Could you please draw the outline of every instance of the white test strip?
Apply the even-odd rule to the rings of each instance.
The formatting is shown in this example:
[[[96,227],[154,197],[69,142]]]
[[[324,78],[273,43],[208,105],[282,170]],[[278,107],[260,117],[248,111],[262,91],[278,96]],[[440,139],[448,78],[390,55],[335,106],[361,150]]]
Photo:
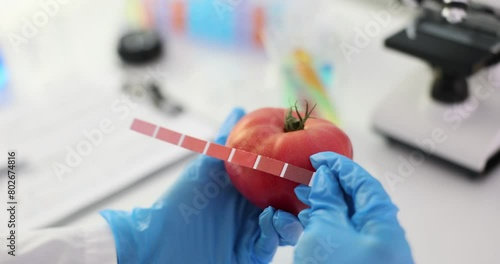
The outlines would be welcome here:
[[[153,137],[156,137],[160,128],[158,125],[155,129],[154,134],[153,132]]]
[[[285,174],[288,167],[288,163],[285,163],[282,170],[280,174],[280,177],[284,177]]]
[[[210,146],[211,143],[208,141],[207,141],[203,151],[202,154],[206,155]]]
[[[231,162],[234,156],[234,154],[236,150],[235,148],[232,148],[229,156],[227,161],[230,162]]]
[[[257,169],[258,166],[261,158],[261,155],[258,155],[254,164],[253,169]]]
[[[185,134],[182,134],[177,144],[178,146],[182,146],[182,144],[185,138]]]

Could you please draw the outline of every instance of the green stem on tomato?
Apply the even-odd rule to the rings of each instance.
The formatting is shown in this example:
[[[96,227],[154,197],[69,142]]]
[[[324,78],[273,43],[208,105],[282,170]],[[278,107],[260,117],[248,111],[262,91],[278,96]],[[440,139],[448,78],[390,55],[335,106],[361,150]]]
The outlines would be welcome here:
[[[299,111],[297,105],[297,101],[294,106],[290,107],[290,108],[285,118],[284,131],[287,132],[291,132],[301,130],[303,130],[305,126],[305,122],[309,119],[313,111],[316,106],[316,104],[312,107],[310,111],[309,110],[309,105],[307,101],[306,102],[305,116],[303,118],[301,115]],[[294,117],[293,114],[294,110],[299,118]]]

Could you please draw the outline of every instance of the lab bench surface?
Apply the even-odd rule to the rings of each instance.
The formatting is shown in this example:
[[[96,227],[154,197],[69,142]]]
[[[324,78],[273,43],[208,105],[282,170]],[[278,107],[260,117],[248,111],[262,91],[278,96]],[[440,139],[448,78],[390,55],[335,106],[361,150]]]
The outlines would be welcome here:
[[[403,27],[411,15],[404,12],[391,15],[391,21],[379,35],[373,37],[368,45],[347,60],[338,63],[342,80],[336,95],[343,127],[352,139],[354,147],[354,159],[379,179],[400,209],[399,218],[405,229],[417,263],[500,263],[500,229],[498,225],[500,221],[500,168],[493,169],[483,180],[473,181],[464,177],[460,172],[428,158],[419,166],[412,166],[411,173],[395,185],[389,181],[388,174],[397,172],[411,151],[389,144],[372,130],[371,117],[375,108],[389,91],[402,85],[413,72],[429,72],[426,64],[383,48],[383,39]],[[115,56],[114,47],[123,24],[120,15],[122,1],[75,1],[60,10],[58,17],[53,17],[65,23],[52,23],[41,29],[28,45],[15,52],[6,39],[1,43],[8,52],[7,61],[11,62],[13,79],[17,81],[17,96],[23,98],[23,103],[42,100],[56,88],[46,87],[55,76],[71,69],[70,75],[92,79],[104,75],[121,75]],[[168,45],[169,58],[166,66],[164,90],[171,96],[202,117],[212,119],[215,127],[234,106],[241,106],[248,110],[270,105],[277,106],[283,103],[282,92],[270,79],[261,77],[276,74],[276,70],[264,55],[256,53],[251,55],[215,48],[211,50],[201,49],[182,40],[171,39]],[[90,225],[100,220],[99,210],[109,208],[128,210],[136,206],[149,206],[171,185],[188,161],[152,176],[59,223],[59,225]],[[349,1],[331,1],[339,9],[348,14],[342,30],[349,32],[345,41],[353,41],[358,28],[362,28],[369,22],[373,13],[387,8],[385,2]],[[291,263],[293,259],[293,247],[278,250],[275,263]],[[14,16],[4,26],[16,31],[20,28]],[[32,13],[34,9],[20,10],[21,16]],[[92,93],[98,95],[98,88],[89,88]],[[235,62],[246,67],[235,67]],[[21,74],[14,69],[23,69]],[[50,39],[57,35],[61,39]]]

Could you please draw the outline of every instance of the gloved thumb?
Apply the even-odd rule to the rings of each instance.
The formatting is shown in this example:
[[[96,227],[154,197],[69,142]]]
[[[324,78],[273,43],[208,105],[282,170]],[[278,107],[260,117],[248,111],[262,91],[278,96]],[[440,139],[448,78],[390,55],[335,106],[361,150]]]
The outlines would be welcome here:
[[[348,207],[344,199],[344,195],[341,187],[337,179],[327,166],[320,166],[313,177],[312,185],[308,200],[311,207],[309,214],[309,222],[313,223],[315,221],[328,222],[330,226],[344,229],[350,227],[350,222],[348,214]]]
[[[260,234],[254,246],[255,260],[261,263],[269,263],[272,259],[276,251],[279,244],[279,237],[278,233],[274,230],[273,223],[273,218],[275,211],[272,207],[267,207],[260,215],[259,220]]]
[[[354,206],[354,213],[351,218],[352,225],[359,231],[371,233],[375,233],[389,228],[400,227],[397,218],[397,207],[392,203],[390,198],[379,182],[360,166],[350,159],[341,155],[331,152],[323,152],[311,156],[312,165],[316,168],[321,169],[322,173],[317,173],[316,177],[313,181],[311,196],[315,193],[316,200],[325,200],[329,194],[322,185],[334,186],[335,192],[331,191],[332,195],[338,196],[338,190],[341,188],[346,195],[352,198]],[[325,175],[335,176],[335,182],[332,183],[331,177],[325,177]]]
[[[269,263],[272,259],[276,251],[278,246],[291,245],[296,245],[302,233],[303,229],[301,224],[295,216],[287,212],[275,209],[271,207],[267,207],[260,215],[259,222],[260,233],[254,245],[254,250],[256,262]]]

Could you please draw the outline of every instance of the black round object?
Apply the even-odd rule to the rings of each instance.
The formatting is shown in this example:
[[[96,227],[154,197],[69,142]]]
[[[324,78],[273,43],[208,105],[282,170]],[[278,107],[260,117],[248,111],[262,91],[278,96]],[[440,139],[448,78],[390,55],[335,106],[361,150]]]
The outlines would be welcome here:
[[[467,81],[466,77],[460,75],[449,73],[443,73],[442,71],[438,71],[438,74],[436,74],[432,88],[431,94],[433,99],[440,102],[450,104],[463,102],[468,98],[469,94]]]
[[[161,57],[162,51],[162,42],[159,35],[156,32],[143,30],[144,31],[136,31],[128,33],[122,37],[119,42],[118,49],[118,53],[120,57],[124,62],[132,64],[142,64],[150,62]]]

